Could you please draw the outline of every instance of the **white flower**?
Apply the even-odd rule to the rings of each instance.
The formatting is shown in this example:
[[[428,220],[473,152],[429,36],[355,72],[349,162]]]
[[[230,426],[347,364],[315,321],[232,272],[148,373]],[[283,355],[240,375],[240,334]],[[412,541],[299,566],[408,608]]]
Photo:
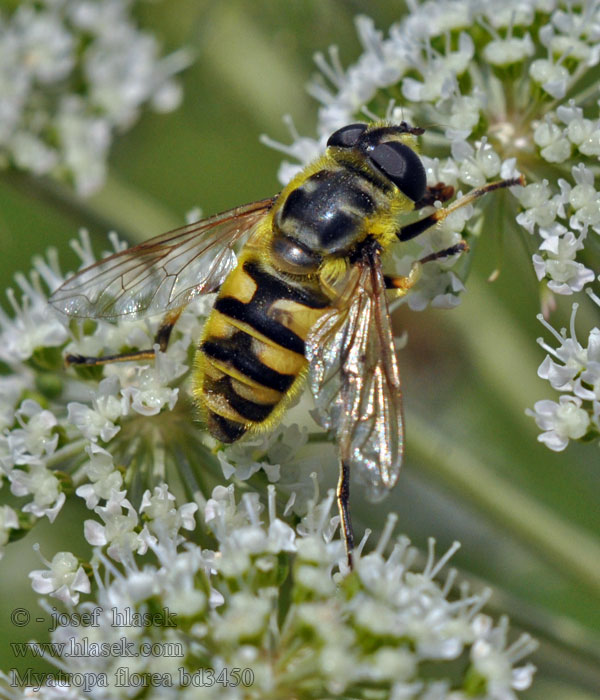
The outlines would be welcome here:
[[[254,595],[244,592],[238,592],[231,596],[226,612],[220,617],[214,633],[216,641],[225,645],[236,644],[262,635],[265,631],[268,624],[272,606],[268,600],[258,598]]]
[[[565,96],[568,82],[570,75],[568,70],[561,63],[564,56],[555,63],[552,60],[551,54],[548,59],[537,59],[533,61],[529,69],[530,75],[534,81],[540,84],[544,90],[553,97],[557,98],[561,98]]]
[[[3,504],[0,508],[0,559],[3,554],[4,546],[10,541],[11,530],[17,530],[19,527],[19,522],[17,512],[11,507]]]
[[[127,561],[133,552],[143,554],[147,548],[147,542],[136,530],[138,523],[138,513],[132,505],[125,497],[125,492],[113,491],[105,506],[97,506],[94,510],[104,520],[104,525],[100,525],[96,520],[86,520],[84,528],[84,534],[89,543],[96,546],[103,546],[108,545],[107,550],[109,555],[118,561]],[[124,508],[127,513],[122,513]]]
[[[600,329],[594,327],[590,332],[588,339],[588,344],[586,350],[586,366],[582,368],[581,374],[575,380],[573,391],[575,395],[585,400],[596,402],[594,413],[597,414],[600,407]]]
[[[76,494],[85,500],[87,508],[92,509],[96,507],[101,499],[107,500],[111,497],[111,493],[120,491],[123,485],[123,476],[114,466],[112,454],[93,442],[85,449],[90,458],[89,462],[83,465],[82,471],[90,482],[77,488]]]
[[[23,274],[17,274],[15,278],[23,293],[23,297],[20,306],[12,289],[7,290],[7,294],[15,315],[12,320],[0,306],[0,359],[12,367],[16,362],[28,360],[37,348],[59,346],[63,344],[67,337],[67,332],[63,325],[49,309],[47,303],[47,298],[42,289],[38,272],[34,271],[31,275],[31,282]]]
[[[43,83],[52,83],[65,79],[75,64],[74,48],[74,39],[62,23],[59,18],[50,8],[36,11],[33,6],[23,3],[14,14],[12,23],[7,26],[5,32],[13,31],[19,42],[19,53],[31,77],[37,79]]]
[[[573,381],[586,367],[588,360],[587,350],[578,342],[575,330],[575,319],[578,305],[573,303],[570,327],[571,338],[567,336],[566,329],[562,329],[561,334],[557,333],[547,321],[539,314],[538,319],[554,336],[560,342],[560,347],[553,349],[540,339],[539,344],[550,353],[546,358],[538,370],[538,376],[549,381],[553,388],[559,391],[565,391],[573,388]],[[564,364],[560,365],[552,360],[551,355]]]
[[[137,376],[132,384],[124,388],[122,392],[124,397],[131,402],[131,408],[138,413],[145,416],[157,415],[165,405],[172,410],[177,400],[179,389],[168,386],[168,383],[179,377],[187,371],[188,367],[177,360],[178,353],[176,344],[171,348],[168,355],[159,351],[158,344],[155,348],[155,358],[153,364],[137,367]]]
[[[572,176],[576,184],[572,186],[565,180],[559,179],[559,184],[565,205],[569,205],[573,212],[570,221],[571,227],[577,230],[586,231],[588,227],[592,227],[596,232],[600,232],[600,193],[594,188],[594,174],[591,169],[581,164],[572,168]]]
[[[550,401],[542,401],[535,404],[534,411],[526,411],[535,418],[538,426],[547,432],[540,435],[538,439],[546,443],[551,449],[559,451],[565,448],[569,439],[578,439],[584,436],[592,425],[600,430],[600,330],[593,327],[589,334],[586,347],[577,338],[575,324],[578,305],[573,303],[570,324],[569,335],[564,327],[559,334],[541,315],[537,318],[559,343],[558,348],[553,348],[541,339],[537,341],[548,353],[538,370],[538,376],[548,381],[556,391],[572,393],[560,396],[560,405]]]
[[[528,163],[527,188],[510,188],[525,210],[519,212],[513,202],[494,213],[496,200],[491,196],[472,212],[462,235],[467,241],[481,231],[486,237],[506,226],[484,226],[481,210],[486,208],[486,221],[514,221],[541,239],[533,261],[536,274],[555,294],[576,294],[593,281],[594,269],[578,260],[584,250],[588,228],[599,227],[600,198],[593,184],[593,167],[600,150],[600,115],[596,105],[590,105],[584,118],[582,105],[587,105],[587,91],[578,89],[580,75],[600,61],[595,2],[576,8],[564,1],[505,3],[502,7],[475,0],[455,2],[411,2],[409,15],[390,27],[387,38],[367,17],[357,18],[356,26],[364,51],[356,62],[345,70],[334,47],[327,62],[320,53],[315,60],[329,86],[313,80],[309,90],[321,103],[317,128],[319,139],[311,141],[291,129],[293,144],[286,146],[264,141],[305,163],[333,130],[371,114],[370,105],[390,102],[385,117],[428,126],[420,141],[429,185],[441,182],[455,186],[458,179],[475,188],[494,178],[516,176],[521,162]],[[424,309],[428,304],[452,306],[458,302],[462,285],[447,278],[447,261],[432,262],[405,301],[414,309]],[[284,183],[295,170],[287,163],[279,172]],[[417,259],[412,242],[402,246],[402,254]],[[399,107],[392,106],[399,92],[410,102]],[[486,30],[478,34],[465,30],[476,23]],[[573,181],[564,178],[565,166],[571,170]],[[440,148],[446,139],[446,153],[452,157],[444,158]],[[427,158],[429,147],[441,155]],[[468,80],[462,79],[468,65]]]
[[[289,462],[294,462],[298,456],[298,452],[308,443],[308,433],[306,429],[302,430],[295,424],[288,426],[280,424],[273,430],[263,435],[256,435],[252,440],[246,440],[240,444],[234,444],[223,449],[217,454],[224,476],[228,479],[235,478],[244,481],[260,470],[264,470],[270,482],[280,481],[282,464],[285,470],[292,471],[295,467]]]
[[[535,48],[529,32],[522,37],[508,37],[504,39],[497,38],[489,42],[485,47],[483,53],[484,58],[492,65],[501,66],[505,66],[523,61],[524,59],[532,56],[535,52]]]
[[[37,517],[55,518],[73,487],[90,509],[105,505],[113,491],[122,492],[124,484],[139,483],[145,488],[156,487],[169,472],[172,480],[180,477],[190,498],[202,488],[183,462],[215,465],[208,449],[202,444],[202,434],[194,420],[194,410],[186,390],[177,403],[179,388],[189,371],[188,350],[198,337],[212,300],[203,299],[188,305],[174,331],[168,354],[159,353],[155,362],[140,366],[130,362],[83,370],[64,367],[64,354],[100,355],[124,347],[149,348],[160,322],[159,318],[113,324],[103,321],[72,323],[49,308],[45,286],[54,291],[64,281],[55,252],[50,251],[44,259],[36,257],[30,278],[20,275],[17,279],[24,295],[18,305],[10,292],[15,319],[0,310],[0,346],[12,374],[0,377],[0,466],[9,476],[13,493],[31,498],[21,509],[32,516],[21,524],[26,529],[33,526]],[[86,267],[96,261],[86,231],[72,245]],[[111,253],[123,248],[122,242],[110,235]],[[148,424],[148,417],[159,416],[162,410],[165,417]],[[190,514],[180,514],[188,523]]]
[[[594,272],[583,264],[575,261],[576,252],[583,249],[583,236],[576,238],[572,231],[567,231],[562,235],[553,235],[547,236],[538,249],[545,252],[545,257],[536,254],[532,257],[535,271],[539,281],[549,277],[548,287],[557,294],[568,294],[581,291],[585,285],[594,279]]]
[[[40,463],[32,463],[28,465],[28,470],[16,469],[12,470],[8,476],[11,484],[11,490],[14,495],[22,497],[32,495],[34,499],[22,507],[22,512],[31,513],[38,518],[45,516],[52,522],[56,518],[66,499],[59,480],[53,472]]]
[[[456,78],[466,70],[474,52],[474,44],[472,38],[466,33],[462,32],[459,37],[458,44],[458,52],[449,51],[442,55],[430,50],[427,55],[417,54],[413,59],[415,66],[424,78],[423,83],[408,77],[401,83],[404,96],[413,102],[428,101],[449,97],[456,87]]]
[[[538,437],[538,441],[545,443],[552,451],[561,451],[565,449],[570,439],[578,439],[583,437],[587,432],[590,422],[589,414],[581,407],[582,401],[579,397],[567,395],[561,395],[558,403],[548,400],[538,401],[534,406],[534,410],[526,410],[527,414],[534,417],[539,428],[544,431]]]
[[[60,139],[63,163],[67,170],[73,174],[75,187],[81,195],[89,195],[102,186],[107,172],[105,163],[111,139],[111,126],[108,120],[89,113],[89,107],[78,95],[66,96],[61,100],[59,110],[56,116],[56,126]]]
[[[516,697],[512,691],[525,689],[530,686],[535,667],[531,664],[516,668],[512,665],[531,652],[531,639],[528,635],[524,635],[511,645],[507,644],[508,620],[502,617],[498,626],[494,627],[491,619],[485,615],[478,615],[473,622],[473,627],[476,633],[476,639],[473,644],[471,654],[474,670],[486,681],[486,696],[493,700],[508,700]]]
[[[172,692],[183,697],[205,697],[184,679],[207,669],[244,669],[254,696],[288,698],[307,687],[315,697],[361,696],[363,688],[375,684],[387,698],[453,698],[470,696],[473,676],[481,680],[487,697],[495,699],[514,697],[507,692],[529,687],[533,666],[517,664],[536,647],[527,634],[508,644],[506,619],[497,626],[480,612],[489,594],[470,595],[463,584],[460,600],[446,600],[457,572],[450,572],[443,586],[435,581],[458,545],[437,560],[432,539],[424,569],[413,570],[416,552],[405,537],[399,537],[389,557],[383,553],[393,533],[393,517],[372,553],[357,555],[356,572],[345,578],[339,575],[345,559],[342,542],[330,531],[333,491],[320,503],[313,503],[302,528],[286,527],[288,534],[282,540],[273,537],[273,526],[280,521],[276,516],[274,486],[270,489],[267,519],[255,498],[246,493],[238,503],[233,488],[218,487],[207,504],[204,513],[218,542],[216,550],[202,549],[192,541],[182,542],[177,533],[165,533],[161,542],[153,540],[143,567],[132,560],[124,566],[115,565],[97,550],[94,564],[97,589],[90,601],[75,606],[73,620],[85,613],[95,622],[89,628],[69,623],[52,632],[52,641],[70,648],[87,638],[87,646],[122,643],[128,654],[66,656],[58,661],[65,671],[107,675],[110,697],[126,697],[115,672],[167,674],[172,680]],[[66,553],[59,555],[55,574],[36,572],[35,584],[53,590],[63,574],[69,580],[78,563]],[[150,498],[161,513],[173,502],[164,489]],[[230,568],[234,557],[240,558],[240,548],[254,560],[250,568]],[[177,651],[176,655],[142,653],[147,643]],[[225,695],[220,688],[215,697],[241,698],[239,694]],[[432,671],[425,676],[420,669],[423,663]],[[146,616],[154,623],[134,623]]]
[[[139,509],[139,513],[144,515],[150,522],[150,530],[160,536],[166,533],[173,537],[180,529],[193,530],[195,526],[194,514],[198,509],[198,505],[194,503],[185,504],[178,509],[174,507],[175,496],[169,492],[166,483],[154,488],[154,495],[148,489],[143,495]]]
[[[517,216],[517,222],[532,235],[536,226],[540,229],[547,228],[551,226],[555,220],[559,209],[560,202],[558,197],[552,197],[552,192],[549,186],[549,181],[545,179],[541,182],[531,183],[517,191],[516,195],[521,203],[526,209]]]
[[[51,411],[43,410],[39,404],[32,399],[25,399],[15,414],[17,421],[22,427],[11,430],[7,436],[7,442],[11,455],[11,460],[14,465],[30,465],[35,463],[40,464],[44,456],[52,454],[55,450],[58,442],[58,435],[55,430],[58,422],[56,417]]]
[[[540,155],[547,161],[551,163],[562,163],[570,157],[572,147],[570,142],[562,129],[548,118],[536,128],[533,135],[533,140],[540,148]]]
[[[19,399],[24,390],[29,387],[29,381],[24,376],[12,375],[0,376],[0,395],[3,399],[0,402],[0,433],[12,426],[15,420],[15,413]]]
[[[484,185],[487,180],[498,176],[501,168],[501,159],[485,138],[476,144],[476,150],[471,147],[468,143],[464,142],[464,149],[461,157],[456,159],[460,162],[459,173],[459,177],[461,181],[473,187],[478,187]],[[454,150],[455,154],[457,149],[455,143]],[[465,219],[470,218],[465,216]],[[472,209],[470,212],[472,216]]]
[[[271,570],[277,561],[270,555],[285,551],[295,551],[295,534],[290,527],[275,517],[274,486],[269,486],[269,526],[266,532],[260,520],[261,507],[256,493],[246,494],[243,499],[243,510],[235,505],[233,485],[226,489],[216,486],[211,498],[207,501],[204,512],[205,522],[214,533],[221,545],[221,556],[213,565],[226,576],[239,575],[254,565],[263,570]]]
[[[50,595],[70,605],[78,605],[80,593],[90,593],[91,588],[89,579],[76,557],[71,552],[60,552],[55,554],[51,562],[45,561],[48,569],[44,570],[36,570],[29,573],[33,590],[37,593]]]
[[[92,406],[90,407],[82,403],[72,402],[68,404],[68,421],[77,427],[88,440],[96,441],[100,438],[103,442],[108,442],[119,432],[120,426],[114,424],[121,417],[127,414],[128,402],[124,397],[119,397],[120,386],[117,377],[110,377],[101,381],[91,397]]]

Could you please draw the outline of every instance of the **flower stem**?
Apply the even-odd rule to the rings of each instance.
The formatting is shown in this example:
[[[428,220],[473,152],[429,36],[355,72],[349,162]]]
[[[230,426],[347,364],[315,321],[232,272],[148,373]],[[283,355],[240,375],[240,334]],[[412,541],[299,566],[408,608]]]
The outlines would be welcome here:
[[[79,439],[65,445],[54,453],[47,459],[46,464],[47,467],[54,467],[61,464],[64,461],[78,454],[83,453],[85,448],[88,443],[87,439]]]
[[[112,228],[132,243],[136,243],[163,232],[171,230],[184,224],[182,218],[176,216],[164,205],[154,198],[118,177],[114,172],[109,172],[103,189],[91,198],[90,203],[93,208],[102,211],[116,212],[114,216]]]
[[[87,200],[80,197],[67,187],[49,178],[39,178],[14,170],[0,171],[0,181],[59,212],[68,219],[72,220],[75,226],[88,228],[94,233],[105,234],[110,231],[116,231],[120,237],[133,244],[149,237],[174,228],[183,223],[165,207],[149,196],[109,172],[103,190]]]
[[[437,442],[431,440],[431,425],[414,413],[411,417],[410,452],[421,466],[438,476],[442,476],[452,487],[487,513],[518,534],[519,539],[542,552],[564,572],[587,586],[596,596],[600,591],[600,545],[586,532],[565,521],[550,509],[511,484],[455,443],[447,436]]]

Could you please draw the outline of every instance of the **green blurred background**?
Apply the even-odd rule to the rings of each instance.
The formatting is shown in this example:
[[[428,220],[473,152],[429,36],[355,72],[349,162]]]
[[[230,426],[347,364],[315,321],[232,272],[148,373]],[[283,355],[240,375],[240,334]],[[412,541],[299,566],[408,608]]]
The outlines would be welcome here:
[[[355,489],[353,505],[359,533],[367,525],[379,530],[389,510],[399,512],[398,528],[425,551],[429,535],[436,537],[440,555],[457,538],[464,545],[452,561],[477,589],[490,584],[494,592],[488,611],[509,613],[515,629],[527,629],[542,642],[533,660],[539,668],[533,687],[524,698],[600,698],[600,559],[599,458],[597,446],[572,445],[562,454],[554,454],[535,440],[539,430],[523,410],[543,398],[556,398],[535,371],[545,355],[534,340],[545,332],[534,317],[539,310],[537,282],[519,241],[485,234],[478,248],[462,305],[453,311],[412,312],[400,308],[394,319],[398,333],[407,330],[410,343],[400,355],[408,435],[406,466],[399,485],[384,503],[373,508]],[[314,135],[317,105],[305,92],[305,84],[315,71],[312,54],[337,43],[345,66],[361,53],[352,18],[359,12],[368,13],[383,30],[400,15],[399,4],[335,0],[229,2],[182,0],[141,4],[137,11],[142,26],[154,30],[168,51],[186,43],[196,51],[196,62],[184,75],[184,106],[170,115],[145,114],[137,126],[114,142],[107,187],[84,203],[64,190],[41,186],[8,173],[0,174],[0,269],[4,285],[10,284],[14,271],[30,269],[30,259],[51,244],[59,249],[62,269],[74,269],[75,257],[68,245],[81,225],[90,228],[97,251],[111,226],[134,242],[181,224],[185,212],[198,204],[206,215],[272,194],[280,188],[275,175],[282,156],[258,143],[261,132],[289,143],[282,115],[291,114],[301,134]],[[69,519],[78,516],[65,509],[48,539],[42,521],[26,538],[9,549],[2,563],[0,668],[15,666],[8,642],[46,637],[42,627],[13,628],[7,618],[13,607],[38,608],[24,573],[41,565],[31,546],[39,541],[46,556],[55,551],[54,537],[74,538]],[[580,338],[584,340],[595,321],[594,306],[581,307],[577,320]],[[551,321],[556,328],[567,323],[571,303],[563,299]],[[501,260],[502,274],[494,284],[485,281]],[[84,551],[82,542],[73,542],[73,551]]]

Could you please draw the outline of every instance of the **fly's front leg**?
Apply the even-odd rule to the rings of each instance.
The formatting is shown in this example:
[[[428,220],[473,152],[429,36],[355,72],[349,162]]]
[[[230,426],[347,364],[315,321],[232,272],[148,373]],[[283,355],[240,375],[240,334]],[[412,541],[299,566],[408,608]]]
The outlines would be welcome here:
[[[414,209],[417,210],[427,206],[432,206],[436,201],[445,202],[453,197],[455,190],[453,186],[447,185],[441,182],[440,182],[435,185],[427,186],[424,196],[419,201],[415,202]]]
[[[68,354],[65,358],[66,365],[94,366],[126,361],[143,360],[150,360],[155,358],[155,353],[154,348],[118,354],[108,355],[97,357]],[[154,338],[154,345],[158,344],[160,351],[165,352],[168,346],[172,331],[174,326],[181,314],[184,307],[181,307],[166,314]]]
[[[419,261],[415,261],[412,265],[409,274],[406,276],[395,276],[385,275],[384,278],[386,289],[393,290],[396,292],[396,297],[402,297],[406,295],[410,289],[414,286],[421,276],[421,265]]]
[[[519,185],[525,185],[525,177],[521,177],[493,182],[471,191],[447,207],[437,209],[430,215],[400,228],[396,234],[399,240],[406,241],[419,235],[442,221],[453,212],[460,208],[469,204],[476,199],[494,190]],[[393,277],[385,276],[386,288],[396,290],[399,296],[404,296],[419,278],[422,264],[468,250],[468,244],[462,239],[455,245],[428,255],[414,263],[408,276]],[[453,188],[442,183],[427,188],[425,196],[414,205],[417,209],[430,204],[437,200],[447,199],[453,195]]]
[[[409,240],[419,235],[444,219],[454,211],[470,203],[476,199],[488,193],[497,189],[510,187],[518,185],[525,186],[525,180],[523,176],[518,177],[520,178],[515,178],[493,182],[471,191],[457,200],[448,207],[436,209],[432,214],[412,223],[400,228],[396,234],[401,241]]]

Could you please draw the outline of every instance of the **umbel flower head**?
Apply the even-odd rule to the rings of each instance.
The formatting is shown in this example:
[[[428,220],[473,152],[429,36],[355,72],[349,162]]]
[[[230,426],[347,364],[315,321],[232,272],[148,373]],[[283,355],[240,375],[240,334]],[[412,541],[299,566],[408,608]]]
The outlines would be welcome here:
[[[424,567],[414,567],[416,551],[405,537],[397,538],[388,557],[384,553],[393,533],[393,517],[373,550],[358,557],[355,571],[346,577],[344,544],[334,536],[338,517],[332,519],[333,491],[320,503],[315,495],[303,520],[293,529],[276,515],[274,486],[270,487],[266,513],[255,494],[245,493],[238,502],[232,487],[217,487],[203,509],[204,526],[213,534],[213,545],[206,550],[182,537],[180,529],[193,527],[193,507],[180,517],[166,491],[146,494],[148,521],[138,537],[153,554],[145,565],[132,560],[117,568],[99,548],[92,563],[97,589],[95,597],[79,603],[77,560],[66,552],[48,563],[48,569],[31,573],[35,589],[65,600],[68,613],[61,618],[49,602],[45,606],[54,616],[53,648],[62,650],[38,695],[42,698],[129,698],[133,689],[149,698],[214,698],[276,700],[297,697],[336,697],[458,700],[469,697],[508,700],[530,684],[534,666],[518,664],[537,646],[526,634],[509,644],[507,619],[496,624],[480,611],[490,593],[471,594],[465,584],[453,595],[456,572],[451,570],[441,585],[436,580],[457,545],[436,561],[433,541]],[[15,671],[7,679],[13,686],[12,698],[22,697]],[[422,673],[422,667],[435,668],[434,678]],[[120,646],[124,654],[99,653]],[[74,590],[69,604],[68,587]]]
[[[530,250],[545,317],[554,308],[554,295],[571,295],[586,291],[597,305],[598,296],[592,289],[599,275],[600,191],[596,186],[600,153],[600,1],[575,2],[556,0],[448,0],[421,2],[408,0],[409,13],[384,35],[369,17],[361,16],[355,21],[364,52],[353,65],[343,68],[336,46],[330,47],[328,59],[320,53],[314,58],[323,76],[308,87],[320,104],[317,139],[299,136],[289,121],[294,142],[286,146],[265,137],[264,141],[301,163],[283,162],[279,178],[285,183],[321,150],[328,136],[343,125],[385,110],[389,117],[425,127],[421,142],[429,186],[441,182],[461,190],[481,186],[487,181],[524,174],[529,185],[511,188],[512,197],[491,196],[474,210],[460,210],[434,229],[401,246],[405,269],[422,255],[454,245],[462,236],[475,248],[476,238],[482,234],[485,207],[485,236],[502,230],[506,241],[521,239]],[[554,451],[564,449],[570,439],[596,439],[600,433],[600,372],[597,360],[597,327],[591,330],[588,343],[569,366],[573,370],[569,381],[557,382],[547,377],[548,357],[539,371],[562,395],[560,402],[540,401],[531,414],[544,432],[538,438]],[[457,305],[467,272],[464,257],[426,265],[422,278],[405,300],[412,309]]]
[[[201,330],[202,307],[190,308],[182,318],[168,355],[158,353],[156,362],[143,365],[113,365],[102,371],[64,372],[64,349],[95,354],[102,353],[107,344],[113,347],[152,345],[156,322],[127,323],[116,326],[97,320],[76,328],[58,315],[49,312],[45,287],[54,288],[63,281],[54,251],[46,259],[38,258],[30,278],[16,275],[23,296],[19,302],[11,289],[8,294],[14,313],[14,319],[0,309],[0,362],[7,371],[0,376],[0,460],[4,487],[22,499],[19,517],[7,510],[3,519],[3,541],[22,535],[41,516],[53,521],[64,504],[67,494],[74,493],[84,499],[88,508],[111,509],[111,504],[119,503],[127,492],[138,506],[142,493],[165,479],[183,473],[193,454],[197,470],[206,462],[216,462],[201,440],[186,391],[177,404],[180,384],[188,368],[188,349]],[[85,232],[75,245],[84,265],[94,261]],[[186,488],[189,499],[205,490],[194,478],[195,469],[189,469]],[[115,248],[121,246],[113,237]]]

